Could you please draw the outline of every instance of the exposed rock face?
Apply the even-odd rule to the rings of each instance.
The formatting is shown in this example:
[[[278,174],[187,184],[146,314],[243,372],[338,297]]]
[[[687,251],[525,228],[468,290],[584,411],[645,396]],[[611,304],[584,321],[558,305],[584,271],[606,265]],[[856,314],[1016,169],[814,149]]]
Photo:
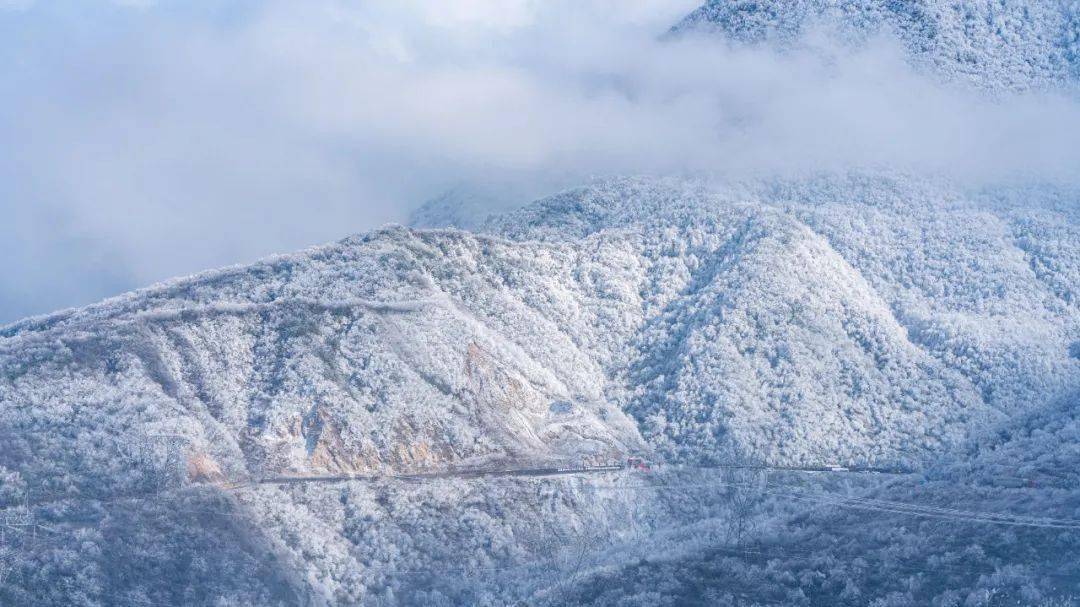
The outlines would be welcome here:
[[[187,481],[193,483],[219,483],[227,480],[219,465],[209,456],[202,453],[189,455],[186,460],[187,468]]]

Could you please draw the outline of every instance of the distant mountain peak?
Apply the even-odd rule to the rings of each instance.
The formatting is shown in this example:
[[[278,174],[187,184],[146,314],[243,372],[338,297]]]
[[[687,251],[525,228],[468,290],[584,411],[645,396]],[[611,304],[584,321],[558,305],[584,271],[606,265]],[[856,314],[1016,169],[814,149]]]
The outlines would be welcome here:
[[[1073,87],[1080,78],[1080,6],[1072,2],[923,0],[903,3],[890,0],[779,0],[771,3],[757,0],[710,0],[673,26],[671,34],[710,33],[722,35],[735,42],[748,44],[771,43],[789,47],[808,31],[816,28],[828,31],[845,44],[859,44],[878,33],[894,33],[903,44],[912,63],[946,80],[966,82],[987,90],[1018,90]]]

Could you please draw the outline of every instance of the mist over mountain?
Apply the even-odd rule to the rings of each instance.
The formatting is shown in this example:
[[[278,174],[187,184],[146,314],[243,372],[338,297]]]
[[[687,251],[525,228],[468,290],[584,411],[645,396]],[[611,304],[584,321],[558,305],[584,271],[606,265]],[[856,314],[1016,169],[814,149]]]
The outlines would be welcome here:
[[[784,0],[768,3],[739,0],[710,0],[672,27],[672,33],[702,32],[719,34],[741,43],[796,45],[805,34],[818,28],[854,46],[881,34],[893,34],[901,40],[911,62],[946,79],[962,81],[990,90],[1018,90],[1066,87],[1074,88],[1080,69],[1080,9],[1072,2],[998,2],[991,0],[968,2],[933,1],[895,2],[880,0],[857,2],[838,0]]]
[[[411,227],[391,225],[309,249],[171,280],[80,308],[32,317],[0,327],[0,603],[16,605],[509,605],[1072,605],[1080,590],[1080,190],[1063,157],[1053,170],[994,174],[894,166],[815,166],[594,178],[527,203],[527,188],[458,186],[414,212]],[[854,46],[893,31],[913,66],[953,86],[974,87],[993,113],[1007,107],[1016,91],[1052,91],[1063,108],[1074,102],[1078,17],[1068,3],[759,3],[714,1],[678,22],[664,40],[711,35],[739,47],[769,44],[790,55],[821,32]],[[517,469],[575,469],[581,465],[619,464],[599,473],[532,476],[493,473]],[[335,482],[286,482],[308,476]]]

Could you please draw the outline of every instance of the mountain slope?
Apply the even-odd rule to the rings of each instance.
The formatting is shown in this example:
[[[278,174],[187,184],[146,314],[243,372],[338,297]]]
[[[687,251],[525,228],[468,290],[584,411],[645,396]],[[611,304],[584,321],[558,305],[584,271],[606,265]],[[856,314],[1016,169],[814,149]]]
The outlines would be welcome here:
[[[648,315],[653,316],[690,284],[697,268],[718,255],[749,218],[775,213],[806,226],[804,241],[818,243],[815,261],[834,254],[851,268],[820,273],[815,280],[831,280],[855,273],[865,281],[867,297],[881,299],[910,342],[973,384],[984,402],[1003,412],[1035,407],[1076,388],[1076,360],[1069,352],[1079,335],[1077,300],[1065,285],[1079,275],[1076,190],[1041,187],[971,191],[939,181],[876,174],[856,173],[817,179],[737,183],[713,188],[701,183],[643,180],[616,181],[554,197],[489,223],[487,229],[516,238],[557,242],[609,231],[635,235],[645,258],[650,259]],[[788,290],[798,293],[806,262],[798,262],[798,271],[788,272]],[[782,256],[799,239],[774,247]],[[820,288],[823,298],[842,293],[841,289]],[[807,357],[797,362],[813,369],[817,362]],[[792,224],[778,221],[773,230]],[[734,258],[731,250],[720,256]]]
[[[992,417],[969,381],[911,343],[887,305],[864,278],[820,236],[793,218],[770,214],[752,215],[712,259],[705,259],[684,294],[642,334],[637,343],[653,345],[647,357],[636,363],[634,380],[640,392],[628,409],[686,457],[702,451],[749,453],[768,461],[817,462],[917,462],[961,439],[970,423]]]
[[[717,539],[702,547],[691,542],[657,543],[645,549],[609,556],[609,565],[590,568],[554,598],[539,604],[619,605],[663,603],[685,605],[741,605],[748,596],[758,603],[794,605],[1006,605],[1073,606],[1080,583],[1080,566],[1074,556],[1080,545],[1080,495],[1077,491],[1080,392],[998,425],[994,437],[948,459],[916,482],[901,478],[866,491],[853,492],[849,482],[807,488],[804,483],[781,481],[771,485],[739,484],[744,500],[757,502],[756,509],[781,513],[737,542]],[[1008,516],[1011,523],[990,524],[971,519],[977,517]],[[930,515],[911,516],[912,508],[930,510]],[[712,481],[720,486],[732,480],[721,476]],[[798,508],[784,507],[793,500]]]
[[[847,44],[859,44],[884,31],[900,38],[912,63],[949,80],[966,82],[988,90],[1025,90],[1035,88],[1056,88],[1075,83],[1080,73],[1080,9],[1072,2],[1000,2],[989,0],[966,2],[921,0],[916,2],[817,0],[787,0],[767,3],[743,0],[710,0],[675,25],[673,33],[700,32],[719,33],[741,44],[766,42],[791,46],[810,30],[823,29]]]
[[[801,180],[716,184],[681,180],[620,179],[571,190],[488,221],[480,235],[451,230],[386,229],[292,255],[180,279],[85,308],[23,321],[0,330],[0,463],[8,510],[28,499],[56,539],[43,550],[21,540],[4,552],[3,599],[18,603],[51,575],[66,580],[45,602],[206,602],[211,595],[251,603],[398,603],[402,601],[505,602],[507,589],[436,570],[418,583],[410,572],[459,559],[472,570],[518,571],[524,597],[545,587],[547,575],[574,564],[575,537],[609,546],[733,511],[738,504],[708,488],[696,496],[619,491],[626,478],[529,482],[446,480],[427,486],[388,481],[309,487],[226,487],[235,482],[275,474],[433,470],[463,464],[616,459],[636,452],[672,462],[858,463],[928,467],[997,440],[998,429],[1078,391],[1080,306],[1072,291],[1080,272],[1080,234],[1073,191],[1040,187],[971,191],[946,183],[879,174],[851,174]],[[202,576],[207,593],[186,595]],[[120,555],[119,544],[134,546],[134,560]]]
[[[629,180],[564,194],[490,224],[510,241],[457,232],[388,230],[297,255],[177,281],[86,309],[18,323],[3,330],[5,432],[47,431],[58,386],[68,385],[89,403],[110,399],[132,404],[132,416],[102,416],[90,405],[66,401],[64,427],[109,425],[114,440],[144,427],[198,427],[188,441],[218,445],[217,464],[233,470],[370,470],[498,456],[578,457],[555,447],[561,431],[590,436],[599,451],[626,452],[640,447],[635,430],[617,416],[628,411],[664,449],[690,457],[745,457],[782,463],[820,459],[918,461],[1003,414],[1035,406],[1075,388],[1077,358],[1069,353],[1080,336],[1076,301],[1066,285],[1078,273],[1077,228],[1068,215],[991,207],[957,190],[903,179],[852,177],[793,186],[777,183],[710,189],[694,184]],[[1053,220],[1054,238],[1041,238],[1037,260],[1028,234]],[[809,435],[803,414],[832,431]],[[555,402],[575,403],[570,419],[555,413]],[[919,427],[933,428],[937,438],[916,438]]]

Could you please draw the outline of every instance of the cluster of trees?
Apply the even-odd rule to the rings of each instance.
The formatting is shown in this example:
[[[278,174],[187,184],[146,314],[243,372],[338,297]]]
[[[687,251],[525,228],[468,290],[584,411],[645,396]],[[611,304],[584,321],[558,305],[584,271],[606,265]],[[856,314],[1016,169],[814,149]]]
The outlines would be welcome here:
[[[0,331],[0,499],[27,492],[48,501],[36,514],[62,538],[43,550],[5,543],[3,599],[19,605],[51,579],[46,602],[210,602],[221,596],[242,604],[286,603],[308,593],[343,602],[497,602],[504,595],[563,597],[546,576],[577,561],[549,542],[599,528],[594,565],[618,539],[650,547],[642,538],[704,517],[745,542],[786,542],[754,532],[786,518],[727,495],[670,493],[644,499],[628,491],[600,494],[580,485],[538,502],[533,484],[507,489],[495,483],[332,490],[247,490],[222,507],[219,493],[189,493],[192,471],[182,460],[201,461],[201,478],[238,480],[291,471],[427,469],[473,458],[565,457],[655,449],[666,460],[927,464],[951,454],[1000,453],[977,469],[939,466],[940,478],[984,485],[1012,460],[1048,479],[1070,460],[1056,445],[1076,444],[1075,410],[1080,361],[1068,348],[1080,339],[1080,316],[1072,285],[1080,282],[1080,241],[1075,218],[1051,205],[975,199],[933,183],[870,175],[794,183],[745,184],[720,191],[678,181],[621,180],[562,195],[488,224],[499,236],[393,228],[297,254],[172,282],[80,310],[17,323]],[[911,592],[912,600],[936,600],[946,589],[920,591],[862,580],[854,568],[816,589],[820,597],[842,588],[853,598]],[[436,559],[463,562],[470,572],[507,571],[496,576],[412,575]],[[821,576],[788,561],[774,572],[792,593]],[[806,537],[831,538],[833,520]],[[975,592],[982,582],[971,576],[955,583]],[[911,529],[913,545],[937,529]],[[1069,475],[1044,485],[1065,492]],[[1030,564],[991,556],[988,565]],[[181,514],[209,508],[214,519]],[[753,529],[726,522],[755,519]]]
[[[890,2],[886,0],[865,0],[858,2],[839,0],[805,0],[787,3],[780,8],[753,1],[713,0],[692,13],[675,27],[675,31],[698,31],[719,32],[738,41],[791,44],[810,30],[825,29],[847,43],[860,43],[884,31],[897,35],[903,43],[911,61],[948,80],[961,80],[991,90],[1043,88],[1056,85],[1061,86],[1073,80],[1080,63],[1080,37],[1076,34],[1080,17],[1075,6],[1065,3],[1004,3],[991,0],[934,2]]]

